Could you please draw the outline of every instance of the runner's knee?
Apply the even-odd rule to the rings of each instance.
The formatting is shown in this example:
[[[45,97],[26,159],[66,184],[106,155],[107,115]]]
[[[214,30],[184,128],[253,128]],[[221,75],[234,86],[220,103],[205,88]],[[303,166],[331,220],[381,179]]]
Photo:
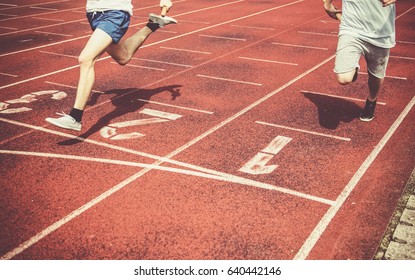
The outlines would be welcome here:
[[[119,58],[115,60],[120,66],[124,66],[128,64],[131,59],[125,58]]]
[[[87,56],[84,56],[82,53],[78,58],[78,62],[81,68],[82,67],[92,67],[94,63],[94,59],[91,58]]]
[[[336,77],[339,84],[344,85],[350,84],[353,80],[354,73],[352,74],[348,73],[346,74],[337,74]]]

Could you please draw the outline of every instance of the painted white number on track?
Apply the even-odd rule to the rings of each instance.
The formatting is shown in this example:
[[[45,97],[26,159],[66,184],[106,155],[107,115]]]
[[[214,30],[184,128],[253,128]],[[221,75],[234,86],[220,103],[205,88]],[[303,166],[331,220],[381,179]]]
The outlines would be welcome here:
[[[259,174],[268,174],[274,171],[279,165],[266,165],[269,161],[283,149],[292,139],[292,138],[285,137],[281,136],[277,136],[268,146],[258,153],[249,161],[241,168],[238,170],[245,173],[258,175]]]
[[[122,128],[152,124],[166,122],[179,119],[183,116],[175,114],[160,111],[151,109],[143,109],[140,113],[147,115],[152,116],[152,118],[141,119],[121,122],[113,123],[107,126],[103,127],[100,131],[101,137],[108,138],[112,140],[121,140],[139,138],[145,136],[144,134],[137,132],[118,134],[117,129]]]
[[[52,95],[51,99],[57,100],[61,100],[65,98],[67,95],[66,93],[58,90],[47,90],[43,91],[39,91],[24,95],[18,99],[8,100],[4,102],[0,102],[0,114],[13,114],[23,112],[30,111],[33,109],[25,106],[17,108],[8,108],[11,104],[15,104],[26,103],[26,104],[34,102],[38,100],[39,96],[48,95]]]

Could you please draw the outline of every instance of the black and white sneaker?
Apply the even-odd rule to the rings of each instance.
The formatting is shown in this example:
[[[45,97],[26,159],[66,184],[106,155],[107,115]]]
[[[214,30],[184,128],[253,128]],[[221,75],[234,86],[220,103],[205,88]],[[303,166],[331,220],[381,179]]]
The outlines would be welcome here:
[[[375,101],[371,101],[367,99],[366,102],[365,107],[360,116],[360,120],[363,121],[368,122],[372,120],[374,120],[373,119],[375,115],[374,115],[376,104],[376,99]]]

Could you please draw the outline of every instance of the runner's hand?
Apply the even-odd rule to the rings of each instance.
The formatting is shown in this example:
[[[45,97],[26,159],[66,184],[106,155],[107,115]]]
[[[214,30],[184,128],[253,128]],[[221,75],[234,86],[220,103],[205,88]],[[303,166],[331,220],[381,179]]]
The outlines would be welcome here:
[[[323,0],[324,4],[324,7],[327,14],[332,18],[337,20],[339,19],[338,16],[340,15],[337,15],[343,13],[341,12],[343,11],[339,10],[333,6],[332,1],[333,0]],[[385,0],[383,1],[387,1],[389,0]],[[390,0],[388,1],[392,1],[394,0]]]
[[[164,16],[165,16],[172,6],[173,4],[171,0],[160,0],[161,15]]]
[[[173,5],[172,1],[170,0],[160,0],[160,7],[167,7],[168,10],[170,10],[170,9]]]
[[[383,7],[385,7],[389,5],[393,4],[398,0],[380,0],[381,4],[382,2]]]

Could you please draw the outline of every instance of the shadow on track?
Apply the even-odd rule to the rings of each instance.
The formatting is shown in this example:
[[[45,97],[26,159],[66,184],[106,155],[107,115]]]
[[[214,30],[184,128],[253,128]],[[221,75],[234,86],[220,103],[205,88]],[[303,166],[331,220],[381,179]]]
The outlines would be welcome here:
[[[115,89],[107,91],[105,94],[117,94],[111,101],[114,106],[114,110],[103,116],[92,126],[85,132],[73,139],[58,142],[58,145],[66,146],[81,143],[85,139],[97,132],[98,132],[105,126],[109,125],[111,121],[128,113],[136,112],[144,106],[153,96],[167,91],[171,93],[172,100],[174,100],[181,95],[180,90],[181,85],[172,85],[151,89]],[[96,104],[101,94],[93,93],[87,104],[88,106],[92,106]],[[137,100],[142,99],[147,101]]]
[[[319,123],[322,127],[333,130],[337,128],[342,121],[348,123],[359,117],[361,112],[362,108],[357,105],[353,102],[344,99],[321,95],[312,94],[312,93],[303,92],[304,96],[317,106],[318,110],[319,119]]]

